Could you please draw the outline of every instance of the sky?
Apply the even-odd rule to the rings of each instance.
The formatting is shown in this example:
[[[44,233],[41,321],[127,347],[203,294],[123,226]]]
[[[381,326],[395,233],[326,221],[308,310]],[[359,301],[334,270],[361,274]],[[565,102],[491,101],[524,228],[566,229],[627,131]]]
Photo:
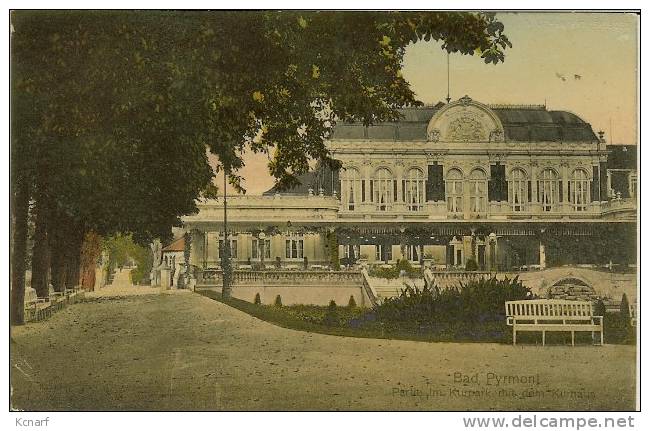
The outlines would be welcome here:
[[[514,46],[506,51],[505,63],[486,65],[479,56],[450,55],[450,94],[453,101],[467,94],[473,99],[486,104],[545,104],[549,110],[565,110],[573,112],[592,125],[595,131],[604,130],[606,141],[617,144],[637,144],[637,64],[638,18],[636,14],[613,13],[498,13],[498,17],[505,27],[505,32]],[[426,103],[443,102],[447,94],[447,56],[436,42],[420,42],[408,47],[404,60],[403,75],[410,84],[418,99]],[[266,156],[247,154],[244,159],[247,166],[241,171],[248,194],[260,194],[274,184],[268,173]]]

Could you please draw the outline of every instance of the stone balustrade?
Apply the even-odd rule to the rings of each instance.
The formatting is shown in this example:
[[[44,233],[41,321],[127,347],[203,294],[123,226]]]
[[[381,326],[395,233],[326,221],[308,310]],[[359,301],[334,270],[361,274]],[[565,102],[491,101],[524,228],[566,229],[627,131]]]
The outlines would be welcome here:
[[[305,271],[280,270],[260,271],[242,271],[234,270],[232,279],[233,285],[303,285],[308,288],[311,285],[349,286],[351,285],[360,286],[363,282],[363,277],[360,272],[352,271],[319,271],[315,270]],[[198,276],[198,284],[205,285],[221,285],[223,282],[223,274],[221,270],[202,270]]]

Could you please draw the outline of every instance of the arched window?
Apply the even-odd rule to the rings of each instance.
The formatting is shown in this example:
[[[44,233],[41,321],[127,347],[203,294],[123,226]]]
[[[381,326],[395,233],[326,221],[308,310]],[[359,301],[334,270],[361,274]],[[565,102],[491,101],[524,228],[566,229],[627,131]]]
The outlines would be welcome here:
[[[569,199],[574,208],[575,211],[585,211],[587,208],[587,204],[589,201],[589,195],[590,183],[587,172],[582,169],[575,169],[572,174],[569,183]]]
[[[470,211],[473,213],[486,213],[487,189],[487,184],[485,172],[479,169],[473,169],[470,174],[470,179],[469,183],[470,187]]]
[[[413,168],[408,171],[404,181],[404,187],[403,191],[404,195],[404,200],[409,211],[418,211],[422,210],[424,199],[424,173],[419,169]]]
[[[542,210],[549,212],[554,210],[555,206],[559,199],[558,196],[558,178],[557,174],[554,170],[547,168],[540,172],[538,184],[539,201],[542,205]]]
[[[509,183],[509,196],[512,209],[514,212],[525,211],[525,207],[527,200],[527,181],[525,172],[521,168],[516,168],[512,170]]]
[[[385,168],[380,168],[375,173],[372,183],[373,190],[372,193],[372,200],[377,210],[382,211],[390,210],[394,198],[393,197],[393,178],[391,172]]]
[[[463,213],[463,207],[462,201],[463,195],[463,186],[462,173],[457,169],[450,169],[447,173],[445,184],[445,190],[447,201],[447,206],[448,212],[455,213]]]
[[[343,207],[348,210],[352,211],[356,209],[358,203],[362,201],[361,196],[361,177],[358,170],[354,168],[349,168],[343,171],[343,175],[341,181],[341,186]]]

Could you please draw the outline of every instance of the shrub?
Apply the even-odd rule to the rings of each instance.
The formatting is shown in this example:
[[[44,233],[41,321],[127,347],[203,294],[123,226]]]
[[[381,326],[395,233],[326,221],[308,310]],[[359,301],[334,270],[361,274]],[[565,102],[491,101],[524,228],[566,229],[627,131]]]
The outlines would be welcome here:
[[[356,302],[353,295],[351,295],[348,302],[348,308],[356,308],[357,306]]]
[[[504,301],[527,299],[532,297],[531,291],[516,278],[500,280],[493,278],[474,280],[457,287],[441,290],[437,286],[420,289],[408,285],[398,297],[388,298],[372,309],[378,319],[388,327],[402,331],[419,331],[424,327],[435,332],[449,334],[452,338],[460,334],[469,338],[483,337],[487,331],[496,331],[490,338],[502,338],[506,335]]]
[[[261,298],[259,293],[260,292],[256,293],[254,300],[254,304],[257,305],[261,305]]]
[[[326,326],[340,326],[340,319],[337,306],[334,300],[331,300],[328,307],[325,315],[322,322]]]
[[[605,316],[606,312],[606,308],[604,302],[600,298],[594,305],[593,312],[595,316]]]
[[[624,293],[623,293],[620,305],[620,312],[621,316],[627,318],[629,322],[630,315],[629,306],[629,301],[626,294]]]
[[[369,271],[369,275],[375,277],[381,278],[390,279],[398,278],[404,270],[405,275],[411,278],[417,278],[422,276],[422,272],[421,268],[414,268],[408,260],[402,259],[397,262],[395,266],[389,268],[379,267],[374,267]]]
[[[477,263],[475,259],[473,258],[469,258],[471,259],[468,259],[465,266],[465,270],[468,271],[477,271],[479,268]]]
[[[308,269],[308,260],[307,256],[304,256],[303,259],[303,269]]]
[[[281,267],[281,260],[279,256],[276,256],[275,261],[275,267],[278,269],[282,268]]]
[[[397,261],[396,265],[396,269],[400,272],[403,270],[407,273],[413,272],[413,268],[410,262],[406,259],[401,259]]]
[[[282,307],[282,304],[281,295],[278,294],[275,299],[274,305],[277,307]]]

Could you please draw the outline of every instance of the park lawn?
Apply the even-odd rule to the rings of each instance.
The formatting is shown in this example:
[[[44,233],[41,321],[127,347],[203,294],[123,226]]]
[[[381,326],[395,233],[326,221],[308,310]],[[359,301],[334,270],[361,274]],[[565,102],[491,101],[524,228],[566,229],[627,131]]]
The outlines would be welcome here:
[[[324,323],[328,306],[304,305],[279,306],[256,304],[235,298],[224,299],[219,291],[211,289],[200,289],[197,293],[235,308],[257,318],[284,328],[331,335],[365,338],[390,339],[432,342],[481,342],[512,343],[512,329],[504,321],[483,323],[478,326],[456,327],[441,327],[419,326],[407,327],[383,324],[374,319],[370,310],[358,307],[337,306],[339,325],[328,325]],[[550,344],[571,345],[571,336],[569,332],[547,333],[546,342]],[[626,339],[607,326],[606,320],[605,342],[620,344],[634,344],[634,338]],[[529,344],[541,344],[541,333],[518,333],[518,343]],[[591,333],[576,333],[575,343],[588,345],[592,344]]]

